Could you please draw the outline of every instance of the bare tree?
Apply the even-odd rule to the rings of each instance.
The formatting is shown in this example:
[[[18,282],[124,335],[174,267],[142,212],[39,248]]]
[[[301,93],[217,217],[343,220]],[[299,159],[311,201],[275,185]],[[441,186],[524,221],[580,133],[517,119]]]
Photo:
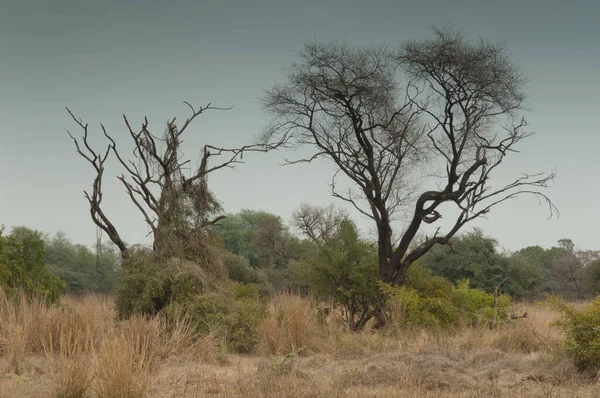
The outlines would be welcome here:
[[[345,211],[336,209],[332,204],[326,207],[314,206],[304,203],[298,209],[293,212],[292,219],[292,225],[296,227],[303,234],[316,243],[326,243],[338,230],[342,221],[348,217]]]
[[[67,108],[68,112],[77,125],[83,130],[83,138],[78,140],[69,132],[78,154],[92,165],[96,173],[91,194],[86,191],[85,196],[89,203],[91,217],[95,224],[105,232],[125,256],[128,248],[115,227],[102,208],[103,191],[102,187],[106,162],[112,153],[126,172],[117,177],[122,183],[132,203],[136,206],[154,237],[153,250],[166,255],[175,255],[196,258],[203,255],[206,248],[199,242],[204,242],[205,228],[226,217],[222,214],[220,204],[208,188],[207,177],[212,172],[241,163],[244,152],[267,152],[284,144],[287,138],[282,136],[277,142],[268,142],[236,148],[222,148],[209,145],[204,146],[198,168],[187,177],[184,168],[189,166],[190,160],[183,160],[181,150],[182,136],[196,117],[209,110],[224,110],[209,104],[198,109],[185,102],[191,111],[191,116],[184,121],[181,127],[177,126],[175,118],[168,120],[166,129],[162,135],[156,135],[149,130],[147,117],[136,131],[124,114],[123,119],[134,145],[133,158],[126,158],[114,139],[109,135],[102,124],[101,129],[108,142],[106,149],[101,152],[94,150],[88,141],[88,125],[78,118]],[[213,164],[210,160],[221,157],[221,161]]]
[[[287,161],[291,163],[309,162],[322,156],[332,160],[338,169],[331,182],[332,195],[349,203],[374,222],[377,228],[380,279],[384,282],[403,285],[408,267],[437,244],[446,244],[465,224],[488,213],[494,206],[523,194],[532,194],[548,205],[552,215],[557,209],[542,191],[554,178],[554,174],[525,174],[506,185],[494,187],[489,183],[492,173],[522,140],[530,136],[526,121],[517,114],[523,107],[523,76],[511,62],[505,47],[482,41],[471,44],[459,32],[435,31],[434,39],[404,44],[397,52],[382,48],[353,48],[341,43],[307,45],[301,53],[301,62],[293,64],[286,71],[286,82],[271,88],[264,100],[265,107],[274,117],[266,138],[291,136],[296,144],[313,146],[316,152],[310,157]],[[441,204],[455,205],[457,215],[451,227],[443,233],[439,228],[416,246],[413,242],[425,224],[433,224],[441,218]],[[427,167],[440,169],[426,180],[437,185],[437,189],[417,191],[411,178]],[[393,216],[410,202],[412,209],[397,242],[393,238]],[[355,189],[342,190],[336,177],[341,173],[347,177]],[[401,89],[398,79],[399,70],[404,72],[407,84]]]

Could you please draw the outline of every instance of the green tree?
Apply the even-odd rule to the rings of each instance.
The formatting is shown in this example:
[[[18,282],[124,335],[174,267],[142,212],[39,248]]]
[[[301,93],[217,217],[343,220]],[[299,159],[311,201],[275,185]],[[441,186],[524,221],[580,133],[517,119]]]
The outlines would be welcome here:
[[[51,271],[66,282],[66,291],[75,294],[91,291],[105,293],[114,293],[121,274],[121,257],[115,245],[107,243],[102,243],[99,252],[97,247],[94,251],[84,245],[72,243],[62,231],[51,236],[47,236],[45,240],[45,261]]]
[[[250,217],[252,211],[248,210],[243,210],[239,213],[230,215],[214,227],[215,232],[222,238],[224,247],[228,252],[245,257],[251,266],[256,267],[262,266],[262,262],[258,257],[256,248],[252,243],[252,236],[256,228],[253,217]]]
[[[555,293],[560,291],[560,286],[554,275],[552,264],[562,256],[568,253],[563,248],[555,247],[549,249],[545,249],[539,246],[529,246],[516,252],[511,256],[513,260],[518,263],[525,264],[529,267],[535,269],[539,275],[539,285],[537,290],[541,293]]]
[[[240,256],[255,270],[260,270],[261,289],[262,293],[272,292],[278,290],[292,290],[299,291],[304,290],[303,282],[295,279],[293,273],[294,264],[310,251],[310,242],[303,241],[291,233],[288,227],[279,216],[270,213],[245,209],[236,214],[231,215],[210,230],[220,236],[225,250],[225,263],[228,268],[230,279],[242,281],[247,278],[256,279],[258,274],[245,268],[239,260],[227,254],[229,253]]]
[[[226,251],[223,254],[223,259],[228,271],[228,276],[231,281],[247,284],[259,284],[264,282],[265,277],[260,271],[250,265],[247,259],[243,256]]]
[[[588,269],[594,262],[600,259],[600,252],[592,250],[577,250],[574,242],[570,239],[565,238],[559,240],[556,246],[546,249],[539,246],[531,246],[514,253],[512,257],[517,261],[537,269],[539,274],[539,291],[574,298],[580,298],[594,290],[587,282],[588,277],[593,279],[593,271]]]
[[[299,254],[300,246],[299,240],[291,234],[289,230],[280,217],[270,213],[245,209],[236,214],[230,215],[212,229],[222,238],[225,249],[230,252],[245,257],[251,266],[258,268],[278,268],[286,266],[290,260],[297,259]]]
[[[600,260],[595,260],[586,266],[584,271],[585,291],[588,295],[596,296],[600,295]]]
[[[531,296],[535,294],[538,288],[540,277],[540,269],[527,263],[523,257],[517,256],[507,256],[497,251],[497,240],[484,234],[482,230],[476,228],[472,231],[452,238],[450,246],[439,246],[433,249],[421,259],[421,264],[436,274],[444,277],[454,283],[468,278],[473,288],[484,290],[489,293],[494,291],[494,288],[502,282],[502,291],[517,297]]]
[[[0,285],[12,294],[20,290],[32,295],[40,295],[50,302],[56,301],[60,295],[60,290],[64,285],[60,278],[50,273],[44,261],[44,241],[40,232],[23,227],[15,227],[7,237],[3,236],[3,230],[0,230]]]
[[[338,228],[331,236],[318,241],[317,248],[310,257],[299,264],[304,270],[304,276],[314,293],[322,297],[332,298],[343,309],[343,316],[350,330],[354,331],[361,330],[371,318],[380,298],[378,285],[377,258],[376,246],[360,239],[356,227],[353,222],[348,219],[343,219],[339,224]]]

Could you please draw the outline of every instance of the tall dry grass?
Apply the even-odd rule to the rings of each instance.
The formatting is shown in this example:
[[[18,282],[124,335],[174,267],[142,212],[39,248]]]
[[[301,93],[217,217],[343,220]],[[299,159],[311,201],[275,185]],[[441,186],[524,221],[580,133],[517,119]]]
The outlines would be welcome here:
[[[315,316],[316,302],[312,300],[295,295],[289,294],[283,294],[274,298],[271,302],[269,308],[269,316],[259,324],[259,351],[269,355],[301,351],[309,348],[309,341],[311,337],[315,337],[318,329]]]
[[[87,396],[92,380],[92,374],[90,368],[90,359],[92,352],[89,351],[90,343],[86,336],[82,336],[80,330],[75,330],[60,335],[56,337],[49,336],[48,344],[46,350],[51,375],[54,382],[53,391],[55,396],[63,398],[81,398]]]
[[[516,314],[529,313],[527,318],[512,321],[495,329],[484,326],[435,331],[397,326],[378,331],[349,332],[334,310],[327,317],[318,311],[321,304],[308,298],[285,294],[273,298],[269,305],[269,315],[259,326],[260,343],[255,354],[242,356],[230,354],[227,362],[217,361],[221,348],[213,336],[199,335],[186,314],[152,318],[134,317],[126,321],[117,321],[111,299],[100,296],[64,297],[60,305],[49,307],[37,300],[10,300],[0,294],[0,377],[0,397],[54,397],[134,397],[265,396],[269,397],[456,396],[523,396],[542,397],[598,396],[598,387],[575,371],[561,344],[563,335],[550,324],[558,316],[551,309],[530,304],[515,309]]]
[[[117,321],[112,299],[105,296],[91,294],[80,297],[63,297],[58,305],[48,306],[39,298],[22,295],[10,299],[0,289],[0,361],[3,365],[0,373],[23,375],[36,371],[37,358],[44,357],[47,365],[45,371],[52,380],[51,394],[58,397],[84,397],[93,393],[104,397],[145,396],[149,378],[165,358],[189,355],[197,361],[209,363],[216,357],[218,349],[215,339],[211,336],[200,335],[185,313],[168,320],[161,316],[153,318],[134,317],[126,321]]]
[[[393,324],[385,330],[375,332],[368,329],[360,333],[349,332],[334,310],[320,322],[317,316],[319,303],[311,299],[285,294],[273,299],[270,305],[269,316],[259,325],[259,353],[269,355],[281,355],[301,351],[317,354],[328,354],[341,358],[346,357],[351,358],[369,354],[403,350],[422,352],[434,348],[448,351],[473,352],[478,350],[491,348],[508,353],[529,354],[536,353],[553,356],[562,353],[562,345],[563,337],[560,331],[551,325],[558,315],[551,309],[534,303],[517,305],[513,310],[516,314],[528,313],[526,318],[511,320],[492,329],[486,323],[473,327],[466,326],[441,330],[410,328],[400,324]]]
[[[114,312],[107,298],[97,295],[88,295],[81,299],[65,298],[62,305],[47,306],[41,298],[35,297],[28,297],[22,293],[14,299],[8,298],[1,289],[0,292],[0,352],[7,356],[9,368],[16,373],[22,371],[26,354],[42,354],[50,350],[56,350],[77,345],[79,350],[86,353],[97,347],[102,338],[113,326]]]
[[[134,397],[142,397],[146,395],[150,375],[155,365],[155,360],[151,338],[143,338],[125,329],[103,341],[97,356],[97,365],[95,375],[95,387],[99,396],[109,398]]]

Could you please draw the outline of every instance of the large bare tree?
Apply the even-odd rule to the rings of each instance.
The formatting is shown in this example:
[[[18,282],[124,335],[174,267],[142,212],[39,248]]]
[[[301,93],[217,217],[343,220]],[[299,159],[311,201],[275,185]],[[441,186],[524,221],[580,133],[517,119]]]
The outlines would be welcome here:
[[[187,174],[183,168],[189,168],[190,160],[183,159],[181,150],[182,136],[194,119],[206,111],[223,109],[208,105],[196,108],[186,102],[191,111],[191,115],[178,127],[175,118],[168,120],[165,132],[157,135],[150,131],[147,117],[138,130],[134,129],[126,116],[123,117],[127,131],[133,142],[133,158],[126,157],[114,139],[101,124],[102,131],[108,142],[105,150],[99,151],[92,148],[88,138],[88,125],[78,118],[67,108],[68,112],[77,125],[83,130],[83,138],[77,139],[69,132],[78,154],[93,166],[95,174],[91,193],[85,191],[85,196],[89,203],[91,217],[94,223],[105,232],[125,257],[128,248],[109,217],[102,208],[105,165],[111,153],[126,172],[117,177],[122,183],[131,201],[137,208],[154,236],[153,251],[170,256],[178,256],[193,259],[206,255],[205,239],[206,227],[214,224],[225,217],[222,213],[220,204],[208,188],[207,176],[215,171],[241,163],[244,152],[266,152],[285,144],[286,138],[282,137],[277,141],[244,146],[237,148],[223,148],[205,144],[197,169]],[[211,160],[221,158],[216,163]]]
[[[301,61],[286,68],[284,83],[275,86],[267,92],[263,103],[274,119],[265,137],[292,137],[294,144],[312,146],[316,150],[311,157],[293,160],[287,163],[309,162],[321,156],[332,160],[338,168],[330,184],[334,196],[353,205],[360,212],[373,220],[377,228],[380,279],[385,282],[400,285],[404,282],[408,267],[436,244],[446,244],[467,223],[488,213],[494,206],[523,194],[533,195],[549,206],[551,215],[557,210],[543,191],[554,178],[554,174],[525,174],[504,186],[491,185],[492,174],[530,133],[525,120],[519,114],[524,105],[523,76],[511,61],[505,47],[484,41],[470,42],[458,31],[436,30],[433,39],[405,43],[398,51],[385,48],[354,48],[338,42],[306,45],[300,55]],[[431,236],[416,241],[416,237],[423,235],[423,225],[439,223],[443,204],[454,205],[456,217],[445,232],[433,225]],[[408,208],[410,212],[394,236],[393,227],[399,211]],[[342,189],[337,175],[345,175],[353,188]],[[426,175],[421,170],[429,170],[423,184],[415,184],[415,179]]]

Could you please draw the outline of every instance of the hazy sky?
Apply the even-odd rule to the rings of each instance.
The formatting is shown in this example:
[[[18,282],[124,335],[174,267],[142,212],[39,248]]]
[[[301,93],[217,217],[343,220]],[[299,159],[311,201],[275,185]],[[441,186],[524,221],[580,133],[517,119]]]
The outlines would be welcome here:
[[[600,196],[597,173],[600,169],[598,119],[600,100],[600,23],[600,4],[596,1],[351,1],[173,1],[141,0],[66,1],[0,0],[0,222],[8,227],[22,225],[48,232],[62,230],[76,242],[91,244],[96,234],[82,190],[91,188],[93,170],[75,152],[66,130],[81,134],[64,109],[65,105],[90,124],[97,148],[104,144],[98,125],[101,121],[122,145],[129,144],[120,114],[125,113],[137,126],[146,115],[155,132],[162,133],[167,117],[188,117],[188,110],[181,102],[233,106],[233,110],[202,115],[190,129],[184,143],[188,154],[196,161],[202,144],[241,145],[251,142],[269,121],[258,103],[265,90],[281,79],[281,67],[292,62],[306,41],[340,39],[354,45],[386,44],[393,46],[404,40],[427,38],[431,26],[453,25],[466,33],[496,41],[506,40],[514,58],[531,80],[527,88],[530,111],[526,115],[536,135],[521,147],[522,153],[506,160],[502,176],[518,176],[520,172],[557,171],[556,186],[548,191],[561,213],[560,219],[547,220],[547,212],[532,199],[516,200],[494,210],[487,219],[477,223],[509,250],[535,244],[548,247],[562,237],[571,237],[580,248],[600,248],[597,232],[600,214],[594,200]],[[280,167],[284,152],[244,157],[247,164],[212,175],[210,185],[229,213],[245,208],[267,210],[288,220],[293,210],[303,202],[325,205],[334,202],[327,185],[332,169],[327,163]],[[119,170],[116,166],[106,170],[105,210],[128,243],[142,241],[147,229],[114,177]],[[370,225],[363,220],[358,223],[365,230]]]

